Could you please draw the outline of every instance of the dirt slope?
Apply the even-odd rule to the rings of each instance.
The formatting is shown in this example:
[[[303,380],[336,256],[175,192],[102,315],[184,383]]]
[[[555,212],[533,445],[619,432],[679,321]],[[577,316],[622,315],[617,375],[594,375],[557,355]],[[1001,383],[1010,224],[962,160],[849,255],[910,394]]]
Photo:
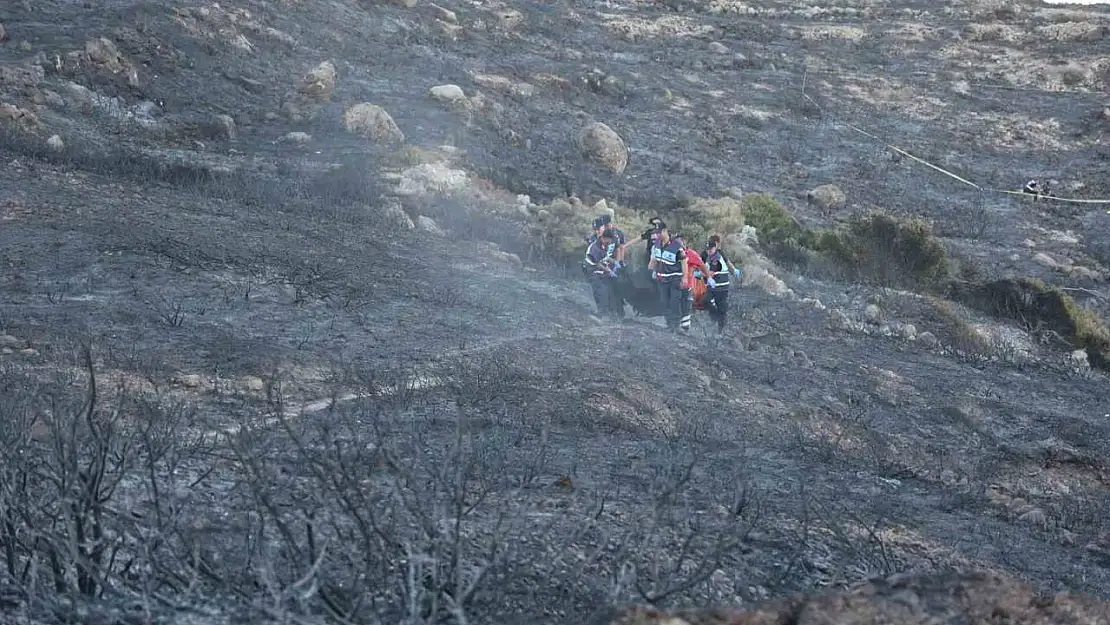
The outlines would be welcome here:
[[[1058,177],[1062,194],[1092,198],[1102,195],[1107,13],[1022,4],[798,3],[374,3],[358,1],[45,2],[5,6],[0,72],[0,415],[4,419],[0,607],[22,620],[85,622],[580,622],[610,605],[767,607],[763,616],[717,616],[725,622],[827,622],[834,617],[868,619],[916,592],[921,619],[994,610],[993,605],[948,600],[964,591],[992,595],[1030,624],[1060,618],[1070,599],[1026,609],[1029,591],[992,578],[927,577],[931,571],[984,568],[1050,593],[1067,590],[1110,598],[1110,420],[1105,378],[1032,330],[946,308],[919,294],[821,280],[765,265],[794,295],[748,278],[728,334],[667,337],[654,322],[600,323],[581,281],[531,255],[515,193],[539,204],[570,191],[589,203],[602,197],[666,214],[679,198],[733,187],[774,193],[805,223],[824,224],[871,205],[935,218],[946,245],[996,275],[1039,276],[1070,291],[1097,312],[1106,306],[1106,213],[1062,204],[1028,204],[974,189],[905,159],[897,161],[866,130],[985,185],[1009,189],[1033,176]],[[576,138],[594,120],[617,130],[630,151],[620,174],[584,157]],[[836,599],[784,599],[898,573],[909,577]],[[842,187],[846,206],[823,214],[804,197],[824,182]],[[1001,349],[976,354],[962,348],[968,332],[988,333]],[[619,623],[663,620],[637,612]]]
[[[1054,596],[1037,596],[1028,587],[998,576],[977,574],[965,575],[915,577],[899,576],[869,584],[845,593],[826,593],[813,597],[795,597],[746,610],[690,611],[674,614],[650,610],[631,610],[614,618],[613,625],[639,625],[687,623],[691,625],[767,625],[785,623],[808,625],[834,623],[907,625],[950,621],[974,623],[1002,622],[1028,624],[1074,624],[1103,622],[1110,618],[1105,604],[1085,597],[1062,594]]]

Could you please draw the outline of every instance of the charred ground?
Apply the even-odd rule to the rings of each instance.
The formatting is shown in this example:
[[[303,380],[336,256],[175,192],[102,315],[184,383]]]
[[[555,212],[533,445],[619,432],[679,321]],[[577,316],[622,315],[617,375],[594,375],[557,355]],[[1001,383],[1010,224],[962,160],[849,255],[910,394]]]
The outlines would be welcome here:
[[[4,455],[2,596],[10,613],[37,620],[171,622],[316,618],[572,623],[614,603],[739,604],[901,572],[987,567],[1042,588],[1110,596],[1107,466],[1110,410],[1103,375],[1070,357],[1066,341],[1040,345],[1038,329],[969,312],[940,294],[844,283],[766,265],[797,297],[752,285],[740,292],[736,329],[724,337],[667,338],[650,322],[613,327],[595,322],[586,289],[530,245],[514,192],[542,204],[567,193],[661,212],[732,187],[772,193],[808,228],[834,224],[856,206],[931,217],[949,254],[978,278],[1038,277],[1098,312],[1105,303],[1106,213],[979,192],[890,154],[850,123],[982,184],[1011,189],[1033,176],[1057,177],[1070,196],[1102,194],[1107,13],[1021,4],[942,5],[616,4],[392,5],[355,2],[77,3],[45,1],[5,7],[0,48],[4,169],[0,171],[0,324]],[[583,125],[606,122],[632,147],[628,167],[616,176],[583,159],[574,141]],[[372,142],[342,129],[344,111],[363,100],[384,107],[404,134],[404,145]],[[835,182],[850,199],[840,215],[810,207],[805,192]],[[335,90],[295,92],[305,74],[327,59],[336,68]],[[451,105],[428,98],[429,87],[457,83],[470,99]]]

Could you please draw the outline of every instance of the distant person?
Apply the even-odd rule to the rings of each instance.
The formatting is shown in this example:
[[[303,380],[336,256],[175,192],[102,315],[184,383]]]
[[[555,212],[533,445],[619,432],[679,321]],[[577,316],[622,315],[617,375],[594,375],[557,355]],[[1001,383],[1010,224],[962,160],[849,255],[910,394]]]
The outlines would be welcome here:
[[[1023,187],[1022,192],[1032,196],[1032,200],[1036,202],[1039,197],[1051,197],[1052,194],[1047,184],[1043,184],[1036,179],[1031,179]]]

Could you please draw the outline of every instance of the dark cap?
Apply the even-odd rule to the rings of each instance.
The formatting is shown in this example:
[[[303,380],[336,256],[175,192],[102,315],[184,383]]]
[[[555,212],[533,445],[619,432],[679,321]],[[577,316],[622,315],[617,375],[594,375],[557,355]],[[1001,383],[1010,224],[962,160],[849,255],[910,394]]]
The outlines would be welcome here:
[[[602,214],[595,219],[593,223],[593,227],[595,230],[607,225],[611,223],[612,219],[611,215],[607,214]]]

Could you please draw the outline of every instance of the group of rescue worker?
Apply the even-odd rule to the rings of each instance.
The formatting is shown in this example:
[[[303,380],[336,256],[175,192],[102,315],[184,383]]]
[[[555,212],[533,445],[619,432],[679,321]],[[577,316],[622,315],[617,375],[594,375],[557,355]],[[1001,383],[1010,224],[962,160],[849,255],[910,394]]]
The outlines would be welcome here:
[[[588,237],[583,269],[587,275],[599,314],[623,321],[625,299],[616,283],[627,269],[626,250],[639,241],[645,242],[651,285],[661,306],[668,330],[675,332],[689,332],[695,298],[694,291],[695,280],[703,280],[707,287],[703,302],[705,308],[720,332],[724,330],[729,312],[729,289],[734,278],[738,283],[743,270],[730,261],[721,248],[721,238],[717,235],[709,236],[701,252],[689,247],[680,233],[672,233],[665,222],[657,217],[650,219],[648,227],[636,240],[631,240],[613,223],[611,215],[603,214],[593,221],[593,233]]]

